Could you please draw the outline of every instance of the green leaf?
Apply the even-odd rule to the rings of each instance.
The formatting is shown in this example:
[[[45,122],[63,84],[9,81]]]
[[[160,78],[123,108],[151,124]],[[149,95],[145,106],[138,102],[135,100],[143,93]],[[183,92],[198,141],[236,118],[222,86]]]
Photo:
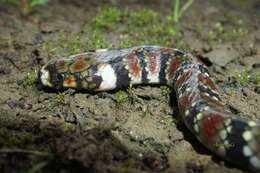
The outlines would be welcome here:
[[[30,7],[41,6],[41,5],[45,5],[50,1],[48,0],[31,0],[30,5]]]

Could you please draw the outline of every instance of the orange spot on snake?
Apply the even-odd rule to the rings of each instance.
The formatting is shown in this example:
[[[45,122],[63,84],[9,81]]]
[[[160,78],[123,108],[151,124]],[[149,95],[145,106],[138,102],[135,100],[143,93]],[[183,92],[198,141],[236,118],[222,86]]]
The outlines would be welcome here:
[[[80,72],[84,70],[88,67],[86,61],[85,62],[84,58],[78,58],[71,66],[71,72]]]
[[[127,60],[129,68],[130,71],[135,78],[140,78],[141,76],[141,67],[139,63],[138,58],[135,54],[130,54],[127,58]]]
[[[75,78],[71,76],[72,77],[68,77],[64,79],[63,84],[64,87],[76,87],[76,79]]]

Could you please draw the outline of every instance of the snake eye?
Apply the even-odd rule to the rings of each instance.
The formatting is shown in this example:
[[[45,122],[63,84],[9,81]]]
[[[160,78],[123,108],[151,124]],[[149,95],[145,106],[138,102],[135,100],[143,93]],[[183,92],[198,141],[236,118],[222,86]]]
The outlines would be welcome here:
[[[58,73],[56,77],[57,81],[61,82],[62,80],[63,82],[64,76],[62,74]]]
[[[64,79],[64,74],[58,73],[57,72],[55,79],[56,83],[63,83]]]
[[[56,74],[52,74],[52,83],[54,87],[58,89],[62,88],[64,79],[64,74],[58,73]]]

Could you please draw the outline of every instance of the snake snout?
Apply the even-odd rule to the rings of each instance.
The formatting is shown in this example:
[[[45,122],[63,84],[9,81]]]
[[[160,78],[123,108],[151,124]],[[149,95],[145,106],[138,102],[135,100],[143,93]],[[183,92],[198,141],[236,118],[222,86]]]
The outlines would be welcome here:
[[[46,66],[43,66],[38,73],[38,78],[41,85],[49,87],[52,87],[52,84],[50,82],[50,74],[48,70],[47,71]]]

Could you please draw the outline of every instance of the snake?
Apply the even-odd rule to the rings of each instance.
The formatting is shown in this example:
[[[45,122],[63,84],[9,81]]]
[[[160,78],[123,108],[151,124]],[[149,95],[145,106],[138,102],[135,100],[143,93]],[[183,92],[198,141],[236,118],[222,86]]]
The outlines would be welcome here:
[[[179,112],[182,122],[197,139],[202,144],[214,154],[227,161],[244,169],[260,172],[260,122],[242,118],[232,113],[226,107],[220,96],[220,90],[210,75],[207,67],[196,55],[173,48],[155,45],[143,45],[129,48],[99,49],[56,59],[48,61],[39,71],[39,81],[45,87],[58,90],[71,88],[80,91],[100,92],[124,88],[131,85],[150,84],[154,84],[167,85],[172,87],[175,93]]]

